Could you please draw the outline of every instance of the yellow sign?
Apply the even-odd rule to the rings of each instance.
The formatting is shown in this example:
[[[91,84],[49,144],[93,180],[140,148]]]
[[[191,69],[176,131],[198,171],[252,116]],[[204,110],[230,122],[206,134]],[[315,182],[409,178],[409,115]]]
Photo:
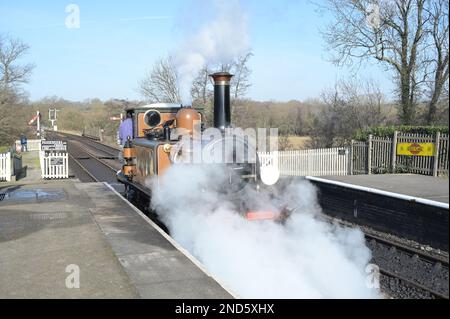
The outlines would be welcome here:
[[[434,156],[435,154],[435,144],[433,143],[399,143],[397,146],[397,155],[408,156]]]

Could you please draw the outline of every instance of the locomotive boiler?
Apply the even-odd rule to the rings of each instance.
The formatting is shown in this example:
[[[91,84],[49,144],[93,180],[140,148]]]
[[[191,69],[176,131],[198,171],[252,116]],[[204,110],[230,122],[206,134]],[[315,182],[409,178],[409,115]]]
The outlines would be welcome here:
[[[117,173],[118,181],[126,185],[128,196],[137,197],[137,201],[144,202],[144,206],[149,206],[154,188],[158,185],[157,181],[174,165],[207,165],[225,176],[224,183],[218,183],[211,185],[234,201],[240,209],[243,216],[251,220],[277,219],[281,212],[269,211],[254,206],[248,199],[244,201],[241,195],[245,188],[257,192],[263,183],[261,182],[260,165],[255,144],[245,136],[232,134],[230,88],[230,82],[233,76],[225,72],[211,74],[214,84],[214,127],[209,129],[204,127],[204,117],[201,110],[176,104],[155,104],[127,109],[126,112],[132,113],[134,138],[130,138],[125,144],[123,152],[124,163],[123,170]]]

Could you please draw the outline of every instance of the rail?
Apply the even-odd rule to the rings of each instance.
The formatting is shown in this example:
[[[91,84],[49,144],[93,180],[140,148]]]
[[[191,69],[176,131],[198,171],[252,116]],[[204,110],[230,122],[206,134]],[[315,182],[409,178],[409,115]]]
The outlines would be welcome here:
[[[50,132],[49,134],[52,138],[59,139],[62,137],[68,138],[69,146],[68,151],[69,149],[68,155],[72,163],[75,163],[88,178],[94,182],[100,182],[104,181],[105,173],[106,171],[100,170],[98,164],[107,169],[107,174],[115,177],[118,170],[118,168],[111,165],[107,160],[115,162],[118,158],[119,150],[115,148],[100,142],[94,141],[85,137],[67,133],[55,132]],[[80,143],[73,143],[74,141]]]
[[[430,275],[429,268],[442,267],[447,273],[446,278],[448,278],[448,270],[449,266],[448,255],[439,255],[422,251],[407,244],[394,237],[382,237],[369,228],[359,228],[363,233],[367,244],[374,254],[375,247],[385,246],[387,251],[395,252],[394,263],[398,263],[401,259],[398,254],[403,254],[416,263],[422,263],[422,272],[425,268],[426,275]],[[424,294],[436,299],[449,299],[448,291],[442,290],[443,287],[434,285],[436,277],[433,281],[426,279],[418,280],[421,276],[411,278],[410,274],[405,274],[400,271],[391,269],[385,265],[378,265],[380,263],[376,259],[372,261],[377,265],[379,269],[379,274],[387,279],[391,278],[396,281],[396,285],[405,286],[409,289],[416,291],[420,291],[422,295]],[[324,215],[323,218],[329,223],[334,224],[338,224],[346,228],[354,228],[356,224],[340,219]],[[382,258],[381,262],[386,260],[387,256]],[[412,266],[401,268],[406,270]],[[426,264],[432,266],[423,266]],[[390,289],[389,286],[384,288]],[[437,290],[435,288],[441,288]]]

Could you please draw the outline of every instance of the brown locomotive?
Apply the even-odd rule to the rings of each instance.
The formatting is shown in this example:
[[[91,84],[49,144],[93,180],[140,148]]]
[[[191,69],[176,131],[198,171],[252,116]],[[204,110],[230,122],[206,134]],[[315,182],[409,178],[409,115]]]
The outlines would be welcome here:
[[[231,74],[223,72],[211,75],[214,81],[214,128],[220,133],[220,137],[211,140],[202,138],[207,134],[202,124],[203,114],[198,110],[175,104],[155,104],[127,109],[127,113],[132,111],[134,139],[127,142],[124,147],[123,155],[125,163],[122,170],[117,175],[120,182],[125,184],[129,195],[138,196],[140,201],[146,198],[146,207],[151,199],[152,190],[149,185],[158,185],[147,181],[162,178],[167,170],[173,165],[195,162],[193,145],[197,143],[201,149],[202,164],[205,157],[220,153],[222,157],[221,161],[217,162],[210,158],[209,165],[216,165],[225,171],[229,176],[227,185],[222,185],[222,190],[239,201],[239,192],[245,187],[250,187],[257,191],[260,186],[259,165],[255,146],[246,139],[228,136],[224,133],[231,127],[230,86]],[[245,203],[240,203],[244,214],[249,220],[273,219],[277,216],[276,212],[252,211],[253,207],[246,207]],[[238,154],[237,150],[244,150],[243,156]]]

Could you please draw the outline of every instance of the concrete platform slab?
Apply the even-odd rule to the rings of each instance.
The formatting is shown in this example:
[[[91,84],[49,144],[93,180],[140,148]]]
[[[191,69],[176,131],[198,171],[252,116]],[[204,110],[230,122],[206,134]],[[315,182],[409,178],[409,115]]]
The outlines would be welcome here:
[[[438,178],[429,176],[408,174],[398,174],[394,175],[366,175],[344,176],[330,176],[322,177],[320,178],[349,184],[359,186],[376,189],[389,192],[420,198],[446,203],[449,203],[449,182],[448,178]]]
[[[208,298],[214,299],[233,298],[231,294],[197,264],[196,260],[182,250],[156,226],[109,187],[104,184],[83,184],[70,181],[64,181],[45,184],[19,184],[0,187],[0,193],[6,193],[5,200],[0,203],[0,298],[164,298],[185,299]],[[80,289],[68,289],[65,281],[69,275],[66,271],[69,265],[77,265],[80,270]]]
[[[366,175],[358,176],[306,177],[318,190],[318,199],[323,211],[328,215],[360,225],[366,226],[378,231],[391,234],[395,236],[413,241],[421,245],[428,246],[448,252],[448,239],[449,233],[448,222],[449,214],[448,193],[449,187],[447,179],[415,175]]]

